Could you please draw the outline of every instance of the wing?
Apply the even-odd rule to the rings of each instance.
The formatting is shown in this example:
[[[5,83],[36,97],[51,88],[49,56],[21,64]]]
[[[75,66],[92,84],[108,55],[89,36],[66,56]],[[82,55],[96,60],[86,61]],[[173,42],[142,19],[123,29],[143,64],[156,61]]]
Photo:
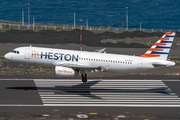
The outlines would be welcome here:
[[[109,65],[107,66],[93,66],[82,64],[75,63],[77,64],[71,63],[66,63],[58,62],[54,62],[53,65],[56,66],[61,66],[66,67],[73,68],[81,70],[88,70],[92,72],[99,72],[97,71],[103,72],[104,70],[108,70]]]

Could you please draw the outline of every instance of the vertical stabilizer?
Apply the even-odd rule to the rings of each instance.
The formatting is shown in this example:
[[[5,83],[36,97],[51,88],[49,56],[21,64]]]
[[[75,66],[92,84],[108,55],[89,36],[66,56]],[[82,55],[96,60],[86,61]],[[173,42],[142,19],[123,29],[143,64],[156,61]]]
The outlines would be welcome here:
[[[154,58],[165,60],[167,59],[169,52],[175,36],[175,32],[166,32],[151,48],[144,54],[139,56],[139,57]]]

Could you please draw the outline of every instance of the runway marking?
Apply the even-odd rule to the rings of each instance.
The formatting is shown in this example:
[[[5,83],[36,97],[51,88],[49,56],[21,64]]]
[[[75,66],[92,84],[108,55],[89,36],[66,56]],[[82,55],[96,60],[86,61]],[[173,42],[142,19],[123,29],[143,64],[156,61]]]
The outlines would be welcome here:
[[[80,84],[81,82],[81,80],[79,79],[20,79],[16,78],[12,79],[13,78],[7,78],[3,79],[1,78],[0,80],[29,80],[40,81],[44,82],[44,81],[48,82],[49,80],[49,82],[58,81],[59,82],[60,81],[65,82],[69,81],[68,82],[72,81],[73,83],[74,81],[76,85],[78,81]],[[146,81],[147,83],[147,81],[151,82],[158,81],[163,81],[161,82],[166,81],[180,81],[180,80],[153,80],[155,79],[152,80],[148,79],[144,80],[144,79],[139,80],[125,79],[116,80],[118,79],[103,79],[104,82],[105,81],[112,83],[114,82],[112,81],[119,81],[117,82],[122,81],[128,82],[133,81],[137,81],[141,82]],[[103,80],[101,79],[90,79],[90,80],[87,81]]]
[[[45,107],[52,106],[50,107],[59,106],[76,107],[79,107],[77,106],[82,107],[172,107],[172,108],[176,107],[180,107],[180,105],[146,105],[142,104],[138,105],[135,105],[131,104],[133,105],[127,104],[117,104],[119,105],[113,104],[52,104],[36,105],[30,105],[18,104],[20,105],[14,104],[0,104],[0,107],[43,107],[47,106]]]
[[[83,84],[80,80],[76,79],[34,79],[34,81],[38,90],[44,106],[103,106],[116,107],[114,106],[121,107],[180,107],[180,98],[174,93],[173,93],[171,89],[162,82],[165,80],[120,80],[116,79],[112,80],[103,80],[91,79],[85,84]],[[176,81],[180,81],[180,80],[176,80]],[[171,81],[173,80],[168,80]]]

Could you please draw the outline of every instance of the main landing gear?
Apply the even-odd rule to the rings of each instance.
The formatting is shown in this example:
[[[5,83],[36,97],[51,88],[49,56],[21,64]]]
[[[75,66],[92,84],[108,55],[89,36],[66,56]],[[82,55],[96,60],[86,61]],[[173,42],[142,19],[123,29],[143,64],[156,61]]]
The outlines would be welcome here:
[[[82,79],[82,82],[85,83],[87,82],[87,74],[86,73],[82,73],[81,75]]]
[[[28,73],[29,65],[26,66],[26,72],[25,70],[24,75],[28,75]]]

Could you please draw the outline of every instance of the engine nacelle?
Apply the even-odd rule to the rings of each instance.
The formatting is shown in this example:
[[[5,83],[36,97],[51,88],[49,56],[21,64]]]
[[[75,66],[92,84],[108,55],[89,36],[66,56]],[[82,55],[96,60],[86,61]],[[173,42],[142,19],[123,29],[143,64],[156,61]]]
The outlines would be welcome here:
[[[56,66],[55,69],[55,74],[59,76],[68,77],[73,77],[75,75],[75,71],[71,68],[64,67],[60,66]]]

